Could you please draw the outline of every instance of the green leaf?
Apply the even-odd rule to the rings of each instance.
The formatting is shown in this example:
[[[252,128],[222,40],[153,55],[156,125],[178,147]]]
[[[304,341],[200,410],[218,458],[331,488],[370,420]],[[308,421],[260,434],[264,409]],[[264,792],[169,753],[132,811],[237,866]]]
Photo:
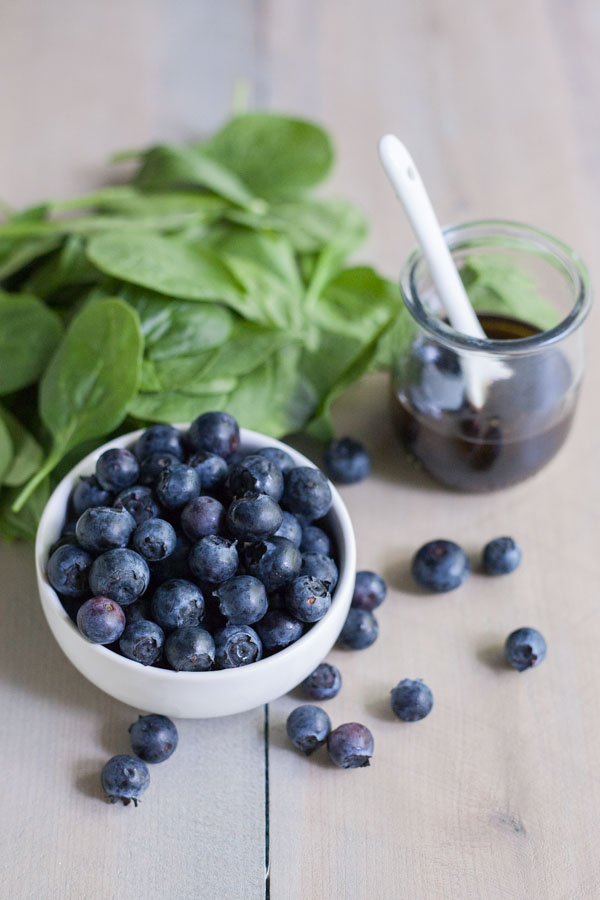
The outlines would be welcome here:
[[[328,174],[332,166],[334,157],[332,145],[328,134],[313,123],[267,113],[250,113],[235,117],[201,147],[204,152],[239,177],[257,196],[272,200],[292,198],[323,180]]]
[[[13,444],[9,430],[4,420],[0,417],[0,484],[2,484],[11,467],[13,460]]]
[[[80,236],[70,235],[61,247],[42,261],[23,284],[23,289],[40,297],[45,298],[66,287],[79,286],[92,284],[100,278],[100,274],[97,269],[92,266],[87,258],[85,250],[85,242]]]
[[[39,409],[41,420],[53,438],[52,449],[44,464],[27,484],[15,502],[14,508],[17,512],[41,480],[52,471],[66,452],[79,443],[92,438],[101,438],[118,426],[126,414],[128,405],[137,391],[143,346],[138,316],[134,310],[120,299],[112,298],[89,303],[75,316],[41,380],[39,392]]]
[[[0,395],[6,395],[34,383],[42,373],[60,338],[62,331],[61,319],[37,298],[27,294],[10,294],[0,291]]]
[[[4,407],[0,406],[0,426],[8,432],[12,446],[12,460],[9,467],[3,470],[0,463],[0,481],[9,486],[17,486],[22,484],[36,472],[43,460],[43,450],[34,437],[14,415]],[[1,432],[0,428],[0,448],[2,443]]]
[[[227,398],[226,394],[221,395],[207,394],[203,396],[199,394],[189,394],[179,391],[167,391],[163,392],[140,393],[131,401],[128,411],[130,415],[142,421],[163,422],[188,422],[205,412],[222,409]]]
[[[60,242],[59,235],[31,236],[28,232],[24,235],[1,237],[4,224],[0,228],[0,282],[13,275],[36,259],[43,256],[54,249]],[[24,210],[10,217],[6,225],[20,226],[28,229],[30,225],[42,222],[47,218],[48,207],[45,203],[40,205]]]
[[[0,490],[0,535],[6,540],[25,539],[33,542],[35,538],[39,521],[50,494],[49,478],[45,478],[36,488],[18,513],[11,509],[18,495],[18,489],[5,487]]]

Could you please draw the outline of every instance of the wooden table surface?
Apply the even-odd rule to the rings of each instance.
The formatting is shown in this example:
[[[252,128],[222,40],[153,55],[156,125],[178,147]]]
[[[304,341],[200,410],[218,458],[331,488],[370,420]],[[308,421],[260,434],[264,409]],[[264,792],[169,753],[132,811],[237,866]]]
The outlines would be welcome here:
[[[597,539],[600,504],[598,404],[600,341],[596,314],[587,324],[589,356],[585,389],[569,445],[542,474],[522,485],[488,497],[447,494],[411,469],[402,457],[388,423],[385,378],[370,377],[345,396],[335,409],[338,429],[362,439],[375,457],[373,478],[343,491],[357,530],[359,565],[384,573],[391,591],[379,614],[381,638],[369,651],[330,654],[343,673],[344,689],[326,708],[335,723],[359,719],[374,731],[376,752],[370,769],[341,772],[320,759],[305,760],[286,744],[284,722],[299,698],[287,695],[264,709],[216,721],[179,721],[180,747],[170,763],[152,770],[152,787],[138,810],[102,803],[97,777],[106,758],[128,748],[127,727],[138,713],[101,694],[64,659],[43,620],[34,583],[32,549],[24,544],[0,547],[0,654],[3,774],[0,807],[0,895],[11,900],[202,898],[208,900],[373,900],[597,899],[600,895],[600,702],[600,556]],[[413,242],[376,159],[376,139],[387,130],[401,133],[419,161],[443,222],[487,215],[521,219],[554,232],[582,252],[597,283],[600,230],[599,9],[594,0],[533,0],[442,3],[344,0],[90,0],[5,0],[0,6],[0,196],[15,205],[86,189],[107,180],[106,158],[112,150],[206,133],[229,114],[235,79],[247,78],[252,105],[316,117],[332,130],[340,154],[333,187],[364,206],[373,230],[363,255],[393,277]],[[407,579],[407,562],[421,542],[442,535],[458,540],[475,557],[487,538],[512,533],[524,547],[523,567],[510,578],[489,580],[475,573],[460,591],[435,598],[417,595]],[[520,676],[498,664],[499,649],[507,632],[523,624],[537,626],[549,640],[548,659],[540,669]],[[424,677],[435,693],[435,710],[426,721],[409,727],[393,720],[388,707],[389,688],[404,677]]]

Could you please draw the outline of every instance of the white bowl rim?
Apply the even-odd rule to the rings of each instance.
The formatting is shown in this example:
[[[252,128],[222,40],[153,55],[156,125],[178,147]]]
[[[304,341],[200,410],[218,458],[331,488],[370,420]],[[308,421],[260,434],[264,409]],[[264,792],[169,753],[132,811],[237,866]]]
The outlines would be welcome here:
[[[45,506],[36,532],[35,549],[35,559],[38,578],[45,588],[54,608],[54,612],[87,644],[89,651],[107,657],[117,666],[122,666],[124,674],[131,670],[139,673],[141,665],[149,679],[164,682],[165,678],[176,684],[201,680],[202,684],[218,682],[234,679],[246,670],[247,666],[196,672],[179,671],[153,666],[145,666],[113,651],[102,645],[89,642],[83,637],[68,614],[46,575],[47,533],[53,498],[67,483],[72,485],[78,476],[91,474],[91,464],[108,448],[130,446],[147,428],[141,428],[118,437],[100,446],[87,455],[68,472],[54,489]],[[270,665],[276,671],[279,666],[294,655],[300,655],[308,641],[325,626],[332,610],[336,595],[351,580],[353,589],[356,566],[356,546],[353,526],[344,501],[332,482],[329,480],[332,496],[330,511],[335,513],[344,536],[344,565],[339,565],[339,579],[332,595],[332,604],[326,614],[295,642],[271,655],[248,665],[255,671],[258,666],[266,674]],[[240,428],[240,447],[246,442],[270,440],[268,446],[276,447],[300,459],[302,464],[315,468],[320,468],[301,453],[283,442],[253,430]],[[189,424],[173,423],[180,431],[187,431]]]

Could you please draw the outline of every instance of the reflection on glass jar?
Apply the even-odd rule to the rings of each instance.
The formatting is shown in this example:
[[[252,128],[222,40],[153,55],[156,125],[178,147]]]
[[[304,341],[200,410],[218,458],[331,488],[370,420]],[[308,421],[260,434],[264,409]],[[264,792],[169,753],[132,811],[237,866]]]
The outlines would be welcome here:
[[[590,308],[591,296],[587,271],[576,255],[566,246],[550,236],[528,226],[502,221],[481,221],[447,228],[445,236],[488,340],[472,338],[452,330],[421,253],[415,250],[402,271],[401,284],[404,301],[411,315],[410,326],[402,328],[395,339],[392,396],[394,416],[403,445],[439,481],[454,488],[471,491],[485,491],[504,487],[528,478],[548,462],[562,446],[571,425],[583,371],[583,339],[581,325]],[[466,369],[485,381],[485,400],[480,409],[474,406],[466,389]],[[487,359],[501,363],[490,368]]]

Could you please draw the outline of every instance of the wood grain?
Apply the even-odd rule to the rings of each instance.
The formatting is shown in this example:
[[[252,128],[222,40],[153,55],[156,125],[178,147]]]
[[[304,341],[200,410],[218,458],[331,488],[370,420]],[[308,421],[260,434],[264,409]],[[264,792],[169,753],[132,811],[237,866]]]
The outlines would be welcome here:
[[[342,671],[344,690],[326,706],[334,723],[361,720],[375,733],[375,755],[370,769],[346,772],[333,769],[323,752],[308,761],[291,750],[285,738],[285,717],[299,700],[298,693],[271,704],[269,733],[270,895],[272,899],[484,900],[595,900],[600,894],[596,836],[600,825],[598,600],[600,557],[597,551],[600,349],[595,313],[588,324],[589,368],[578,415],[567,447],[543,473],[524,485],[487,497],[454,495],[437,488],[402,457],[388,421],[386,378],[370,377],[347,394],[335,408],[338,430],[362,438],[374,455],[373,478],[343,491],[356,527],[360,565],[384,573],[391,591],[381,611],[379,643],[363,653],[331,653]],[[236,78],[248,78],[253,103],[321,118],[334,133],[340,162],[331,188],[358,201],[369,215],[373,233],[362,255],[394,277],[413,241],[375,159],[375,140],[388,129],[403,135],[418,161],[443,221],[499,215],[531,222],[555,233],[582,252],[599,280],[600,144],[597,116],[599,12],[592,0],[539,0],[403,4],[387,0],[276,0],[91,2],[24,0],[3,6],[0,36],[0,194],[15,205],[89,187],[107,178],[104,160],[113,149],[203,133],[227,116]],[[219,722],[182,722],[180,749],[169,763],[152,770],[152,792],[137,811],[102,805],[96,777],[105,758],[126,749],[126,728],[136,714],[93,689],[63,660],[38,609],[28,547],[0,547],[1,705],[6,729],[0,853],[1,892],[11,898],[263,898],[265,846],[263,710]],[[440,535],[458,539],[475,560],[487,538],[510,532],[524,545],[524,565],[510,578],[488,580],[476,571],[461,591],[434,599],[416,592],[407,575],[408,560],[421,542]],[[499,665],[499,650],[508,631],[525,624],[541,628],[549,642],[548,659],[540,669],[520,676]],[[392,719],[387,698],[395,682],[404,677],[425,677],[436,697],[434,713],[422,724],[404,725]]]

